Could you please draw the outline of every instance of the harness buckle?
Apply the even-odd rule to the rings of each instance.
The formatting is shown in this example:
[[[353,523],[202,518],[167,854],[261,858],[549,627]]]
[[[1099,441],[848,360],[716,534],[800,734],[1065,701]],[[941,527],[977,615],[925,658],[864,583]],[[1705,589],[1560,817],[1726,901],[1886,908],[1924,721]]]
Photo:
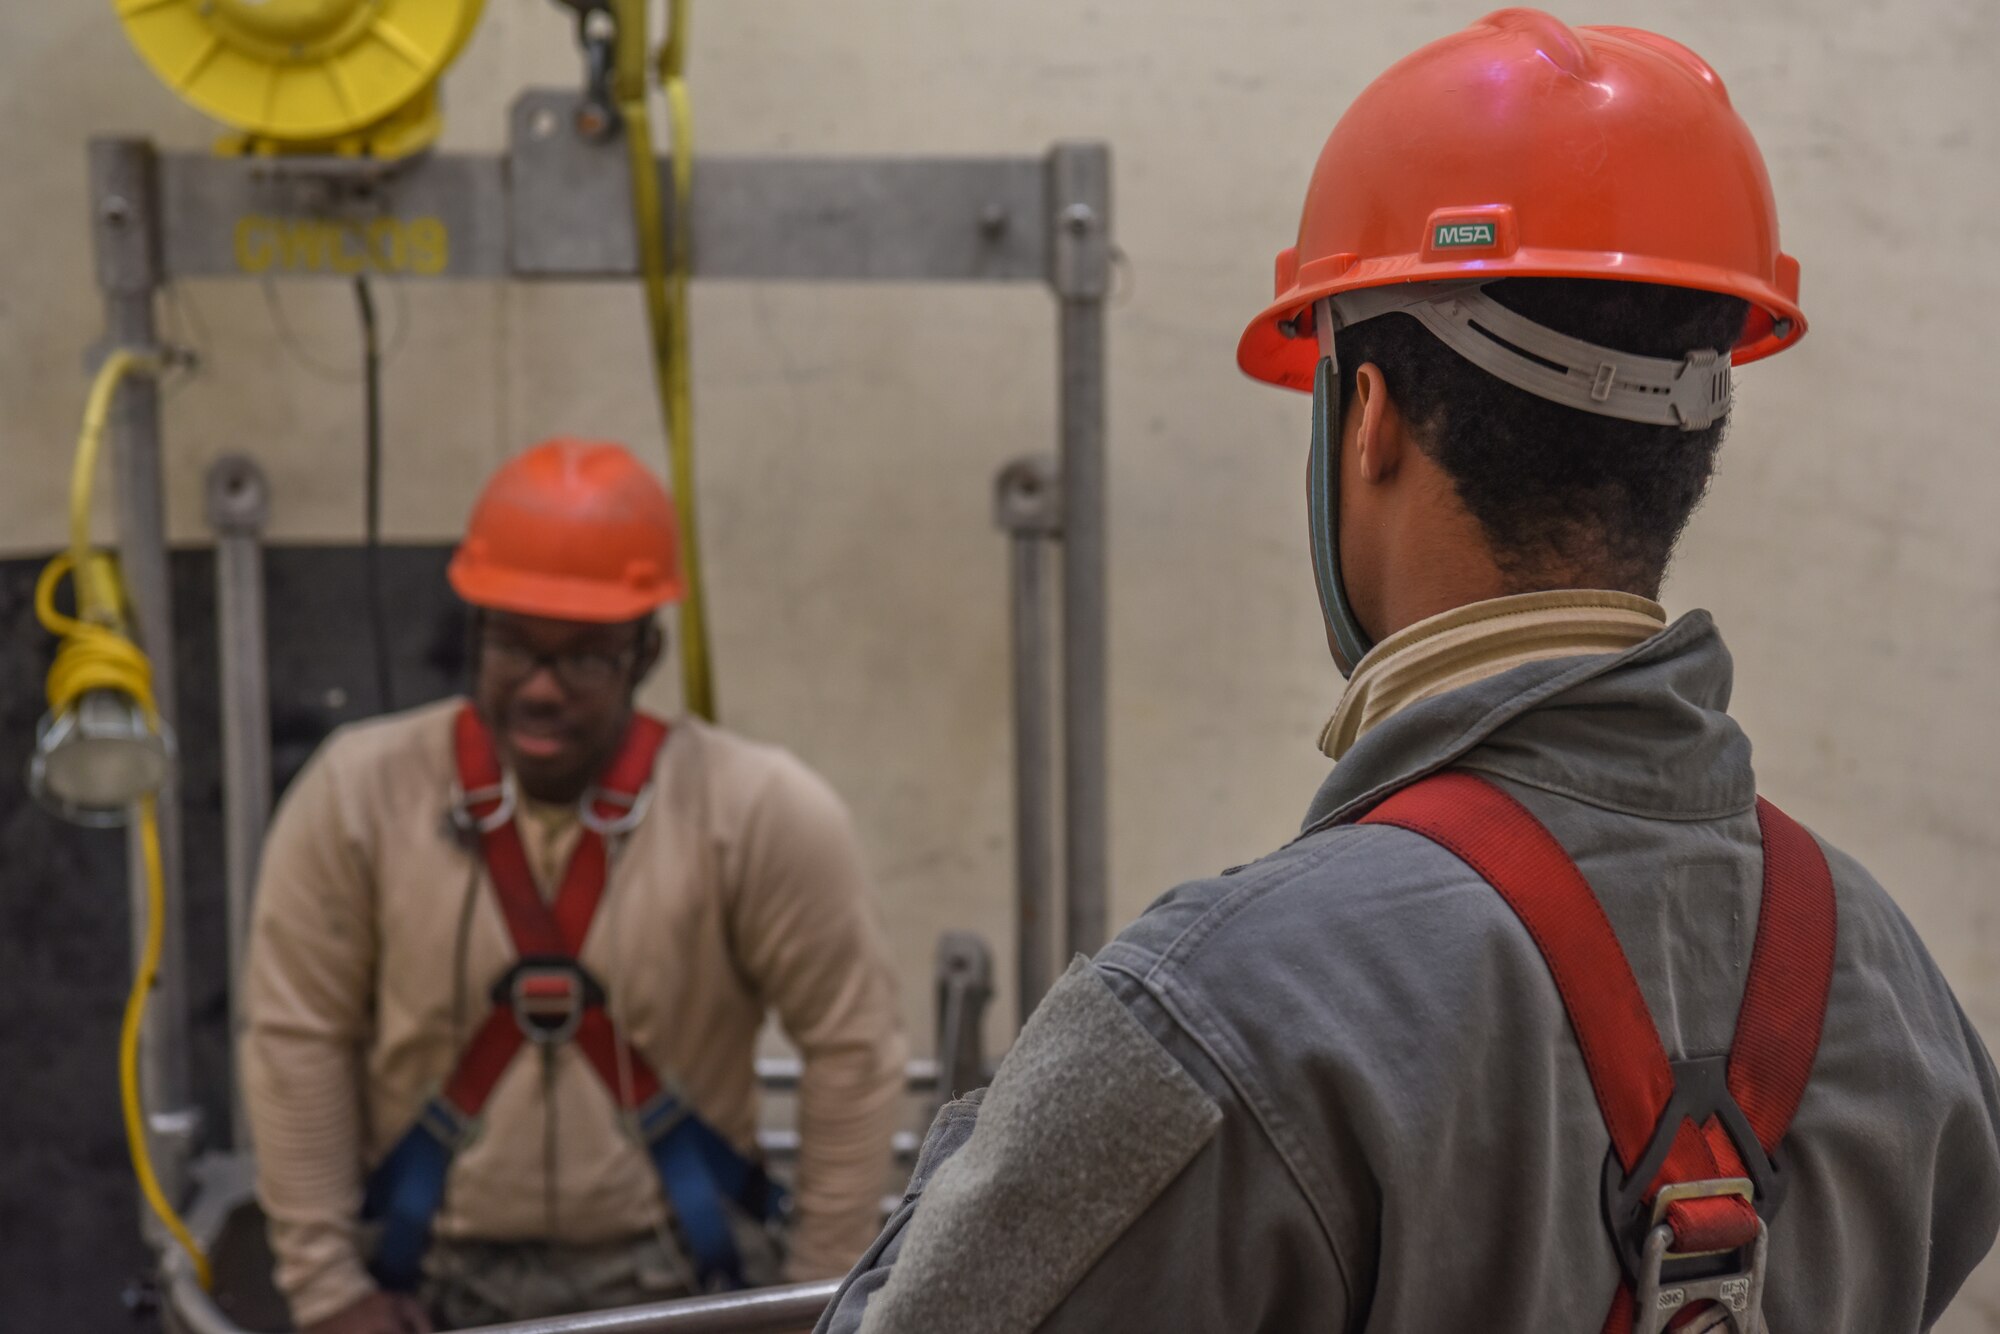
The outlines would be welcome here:
[[[1673,1319],[1697,1302],[1710,1301],[1721,1310],[1701,1319],[1701,1329],[1731,1328],[1738,1334],[1764,1334],[1761,1302],[1765,1284],[1768,1230],[1760,1217],[1751,1244],[1732,1252],[1675,1252],[1673,1227],[1663,1222],[1648,1232],[1635,1285],[1633,1334],[1661,1334]],[[1744,1192],[1735,1190],[1736,1182],[1686,1183],[1681,1197]],[[1697,1272],[1668,1277],[1664,1274],[1669,1262],[1697,1261]],[[1738,1260],[1720,1269],[1698,1263],[1718,1255],[1735,1255]]]
[[[635,1110],[631,1115],[632,1130],[640,1143],[650,1148],[692,1116],[692,1109],[687,1100],[679,1096],[671,1087],[662,1087],[661,1091],[646,1105]]]
[[[453,1154],[463,1150],[478,1137],[482,1124],[480,1117],[468,1115],[456,1106],[441,1091],[428,1099],[419,1110],[417,1122],[437,1143]]]
[[[1675,1088],[1646,1149],[1630,1174],[1625,1171],[1615,1147],[1607,1153],[1602,1177],[1602,1213],[1627,1278],[1637,1281],[1653,1231],[1663,1224],[1665,1205],[1675,1199],[1738,1193],[1749,1202],[1761,1221],[1768,1223],[1781,1207],[1789,1183],[1778,1154],[1767,1154],[1727,1085],[1727,1056],[1694,1058],[1671,1064]],[[1747,1189],[1737,1189],[1744,1179],[1666,1184],[1649,1207],[1645,1192],[1663,1168],[1684,1121],[1701,1128],[1712,1118],[1719,1123],[1734,1146],[1747,1173]]]
[[[516,788],[511,774],[503,774],[500,783],[466,792],[455,776],[451,782],[448,807],[449,817],[456,828],[470,835],[484,835],[505,826],[513,818],[517,803]],[[482,816],[472,808],[494,802],[492,809]]]
[[[492,1003],[508,1007],[525,1038],[540,1046],[556,1046],[571,1040],[588,1010],[605,1002],[605,992],[600,982],[576,960],[560,956],[528,956],[519,960],[494,983]]]
[[[586,792],[578,805],[578,820],[584,827],[608,838],[626,833],[638,825],[650,800],[652,787],[650,783],[633,794],[618,793],[601,787],[593,787]],[[600,804],[614,809],[617,813],[607,816],[600,812]]]

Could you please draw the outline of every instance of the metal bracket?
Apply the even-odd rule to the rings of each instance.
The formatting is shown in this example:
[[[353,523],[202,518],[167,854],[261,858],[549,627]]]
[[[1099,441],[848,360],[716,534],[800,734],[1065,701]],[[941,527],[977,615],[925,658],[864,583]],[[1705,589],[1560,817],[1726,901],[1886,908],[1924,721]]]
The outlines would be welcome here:
[[[1050,456],[1030,456],[1015,460],[1002,468],[995,480],[994,512],[996,524],[1013,537],[1060,537],[1062,530],[1061,491],[1056,461]]]
[[[260,537],[270,516],[270,489],[264,472],[254,460],[240,455],[229,455],[216,460],[207,473],[205,488],[205,513],[208,524],[218,535]]]
[[[990,951],[983,939],[972,932],[948,931],[941,935],[937,951],[938,1081],[936,1100],[940,1103],[985,1085],[988,1078],[983,1048],[983,1015],[992,994],[992,965]]]
[[[508,147],[509,265],[515,273],[592,276],[636,271],[639,262],[633,227],[630,168],[626,149],[614,134],[590,134],[590,99],[571,90],[538,88],[523,91],[510,106]]]
[[[1108,294],[1110,282],[1110,171],[1108,146],[1098,143],[1059,143],[1049,157],[1049,200],[1051,212],[1051,282],[1059,296],[1069,299],[1101,300]]]
[[[95,257],[99,286],[108,296],[150,295],[160,282],[158,207],[158,157],[150,143],[132,140],[100,139],[91,141],[89,165]]]

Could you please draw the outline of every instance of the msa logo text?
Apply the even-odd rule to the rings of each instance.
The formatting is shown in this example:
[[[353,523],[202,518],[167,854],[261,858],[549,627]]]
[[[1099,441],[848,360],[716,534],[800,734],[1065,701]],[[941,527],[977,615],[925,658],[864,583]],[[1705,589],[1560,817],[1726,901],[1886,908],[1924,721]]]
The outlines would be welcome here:
[[[1495,244],[1494,226],[1490,221],[1437,224],[1434,229],[1433,248],[1488,246]]]

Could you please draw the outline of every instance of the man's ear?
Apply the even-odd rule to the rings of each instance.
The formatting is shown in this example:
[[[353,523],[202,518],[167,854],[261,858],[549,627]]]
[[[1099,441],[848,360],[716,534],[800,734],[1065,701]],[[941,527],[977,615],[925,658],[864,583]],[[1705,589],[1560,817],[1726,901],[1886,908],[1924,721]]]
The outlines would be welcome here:
[[[1382,372],[1374,362],[1366,362],[1358,368],[1355,378],[1355,447],[1359,456],[1360,474],[1363,481],[1377,483],[1393,478],[1401,464],[1404,439],[1399,412],[1389,392]]]
[[[635,689],[645,681],[658,664],[665,651],[665,634],[657,617],[649,617],[641,624],[639,646],[634,665],[632,685]]]

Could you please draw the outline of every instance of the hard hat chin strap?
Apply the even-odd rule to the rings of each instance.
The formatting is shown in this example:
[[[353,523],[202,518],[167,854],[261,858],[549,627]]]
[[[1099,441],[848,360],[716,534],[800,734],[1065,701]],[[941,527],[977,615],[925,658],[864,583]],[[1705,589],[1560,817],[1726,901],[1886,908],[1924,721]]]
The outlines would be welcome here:
[[[1701,431],[1728,413],[1731,389],[1729,355],[1712,349],[1699,349],[1680,359],[1655,358],[1615,350],[1564,334],[1516,313],[1486,294],[1480,282],[1405,284],[1349,292],[1318,303],[1319,308],[1331,307],[1331,328],[1342,328],[1400,310],[1415,316],[1436,338],[1491,375],[1540,397],[1587,412],[1641,423]],[[1331,347],[1328,321],[1317,313],[1323,355]]]
[[[1315,377],[1309,470],[1309,526],[1315,578],[1324,617],[1342,663],[1343,675],[1350,675],[1375,643],[1358,620],[1346,595],[1339,554],[1341,404],[1340,383],[1329,331]]]

